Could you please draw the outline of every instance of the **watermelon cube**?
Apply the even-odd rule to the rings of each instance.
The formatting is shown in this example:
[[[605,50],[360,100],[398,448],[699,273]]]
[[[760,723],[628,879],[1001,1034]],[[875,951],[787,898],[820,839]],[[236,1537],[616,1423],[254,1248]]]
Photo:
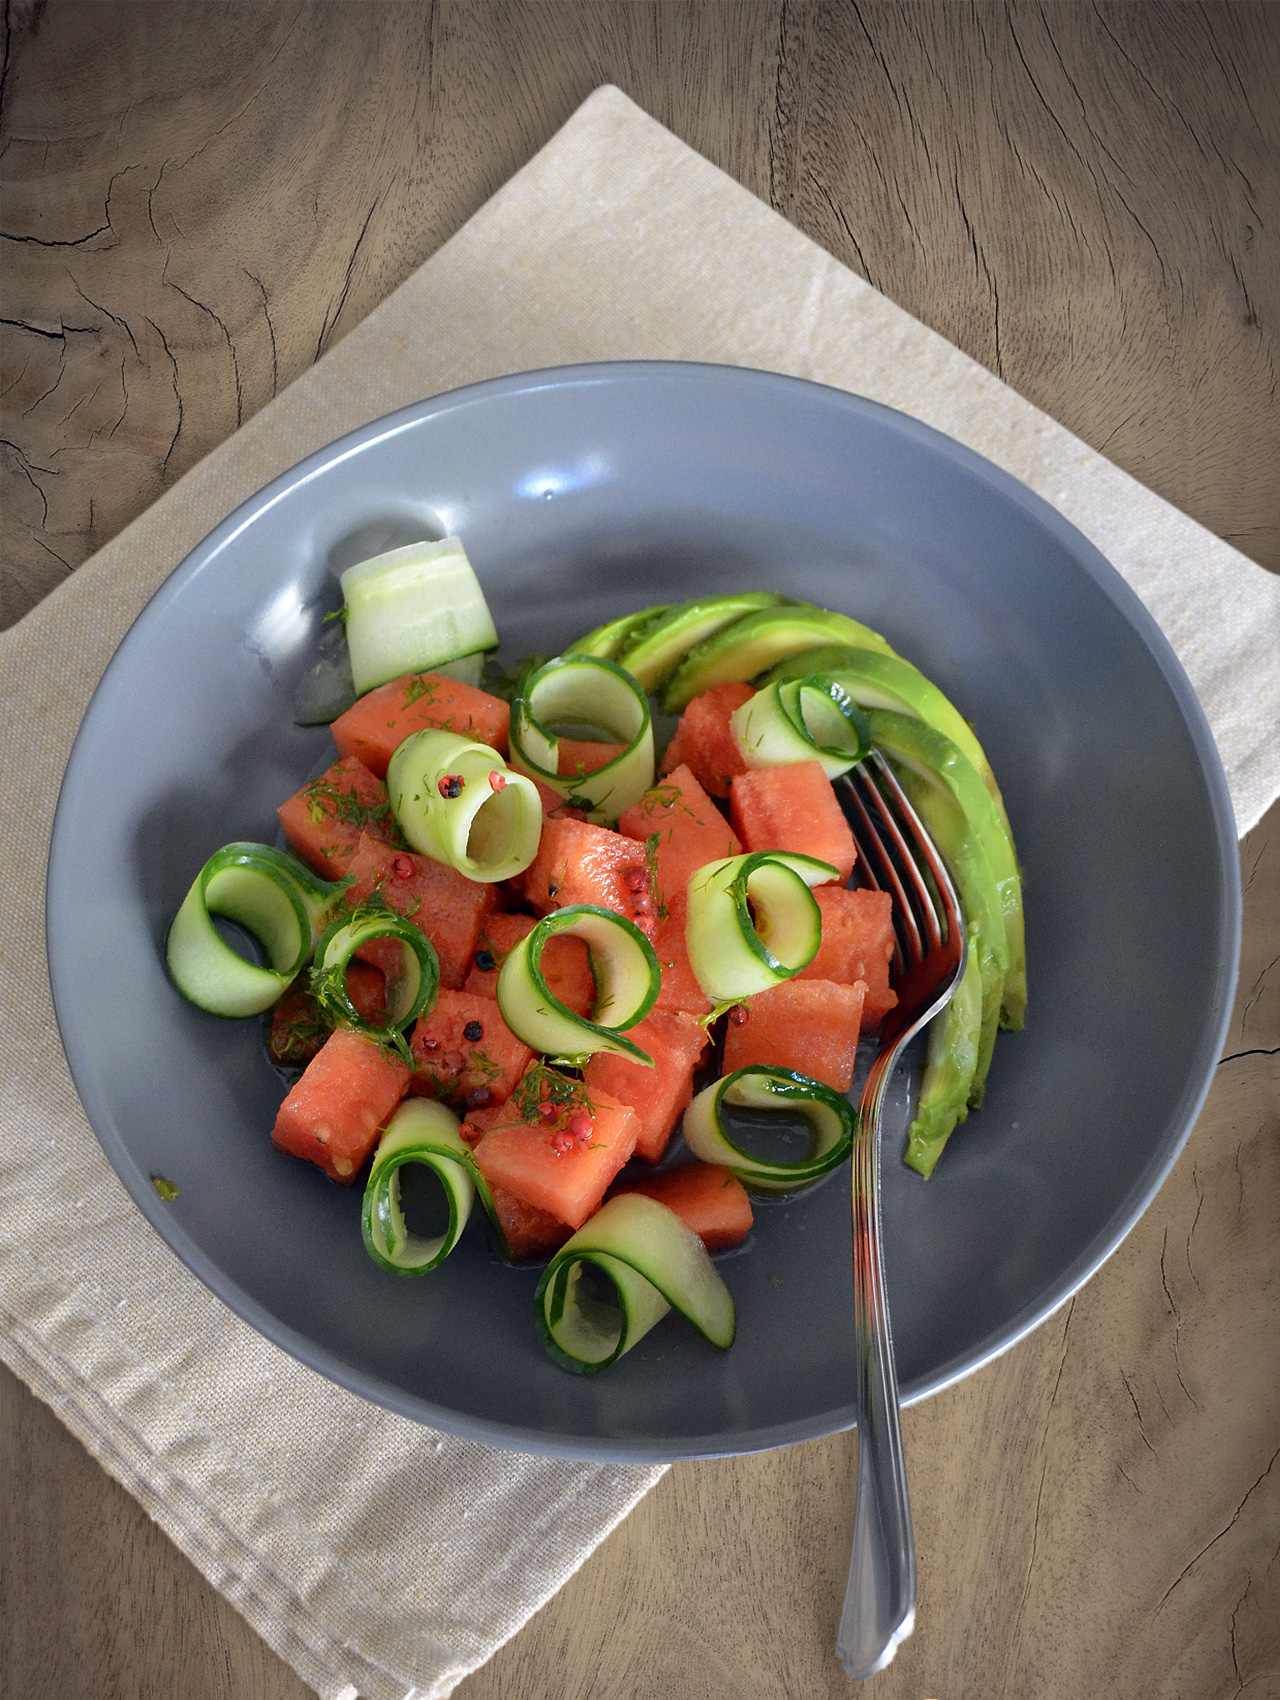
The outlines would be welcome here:
[[[624,915],[651,936],[656,926],[655,907],[643,847],[624,834],[581,820],[561,817],[545,819],[538,854],[523,876],[523,892],[528,902],[540,915],[574,904],[594,904]]]
[[[725,1036],[723,1070],[725,1074],[750,1064],[763,1064],[796,1071],[827,1084],[843,1094],[849,1091],[853,1078],[865,988],[861,981],[850,987],[827,981],[792,979],[753,996],[746,1006],[738,1006],[745,1019],[735,1020],[736,1011],[731,1013]]]
[[[333,1179],[349,1185],[378,1142],[380,1131],[408,1090],[411,1070],[397,1057],[386,1054],[374,1039],[340,1028],[332,1034],[281,1104],[271,1136],[274,1145],[289,1154],[315,1162]]]
[[[393,751],[408,735],[429,728],[443,729],[477,742],[487,743],[505,757],[510,709],[502,699],[436,672],[410,673],[368,692],[332,724],[331,732],[341,756],[354,756],[383,780]]]
[[[619,817],[619,830],[646,846],[646,861],[655,872],[660,902],[669,912],[684,903],[689,877],[705,864],[740,854],[742,848],[735,834],[687,766],[680,765]]]
[[[441,987],[460,990],[472,965],[482,925],[495,910],[499,899],[494,885],[475,882],[447,865],[409,851],[395,851],[364,833],[348,864],[348,871],[358,879],[346,896],[353,906],[376,892],[430,938],[439,958]],[[381,968],[389,975],[397,971],[401,947],[375,939],[360,947],[357,955]]]
[[[486,1183],[578,1229],[597,1208],[608,1186],[634,1151],[638,1127],[635,1111],[598,1089],[571,1080],[537,1064],[528,1072],[505,1107],[506,1115],[493,1120],[474,1148],[475,1160]]]
[[[824,980],[849,985],[861,980],[868,986],[861,1016],[865,1027],[877,1026],[898,1001],[889,983],[889,969],[894,947],[891,895],[886,892],[826,885],[813,891],[821,912],[822,934],[819,952],[797,978]]]
[[[665,1205],[702,1239],[708,1250],[714,1252],[731,1248],[745,1240],[753,1224],[753,1213],[749,1196],[742,1184],[730,1170],[719,1166],[695,1161],[657,1175],[619,1184],[613,1193],[639,1192]]]
[[[505,1102],[532,1059],[534,1053],[508,1030],[495,1000],[463,991],[442,990],[433,1009],[415,1023],[411,1046],[416,1071],[410,1086],[413,1092],[465,1108],[478,1109]]]
[[[384,782],[356,759],[346,756],[288,799],[277,811],[289,846],[319,877],[334,881],[346,875],[363,833],[385,843],[398,840]]]
[[[714,686],[689,702],[682,715],[675,734],[662,759],[661,772],[665,775],[686,764],[708,794],[721,798],[729,797],[732,778],[747,769],[731,729],[730,720],[733,713],[755,693],[749,685],[733,682]]]
[[[748,771],[733,777],[730,792],[730,813],[734,828],[746,851],[783,850],[811,856],[836,866],[841,884],[849,881],[856,855],[852,833],[821,765],[817,761],[791,763]]]
[[[618,1101],[630,1105],[637,1115],[638,1127],[634,1153],[656,1163],[661,1157],[680,1118],[693,1096],[693,1071],[709,1040],[706,1028],[692,1016],[681,1011],[656,1009],[626,1034],[653,1058],[652,1068],[631,1058],[603,1052],[593,1054],[583,1074],[588,1088],[600,1088]]]
[[[542,970],[552,993],[574,1013],[584,1016],[590,1015],[596,997],[596,988],[586,944],[580,938],[562,935],[548,940],[541,957]],[[502,961],[512,948],[533,929],[537,921],[529,915],[495,914],[486,919],[481,930],[473,963],[465,981],[464,990],[492,998],[496,997],[496,985]]]

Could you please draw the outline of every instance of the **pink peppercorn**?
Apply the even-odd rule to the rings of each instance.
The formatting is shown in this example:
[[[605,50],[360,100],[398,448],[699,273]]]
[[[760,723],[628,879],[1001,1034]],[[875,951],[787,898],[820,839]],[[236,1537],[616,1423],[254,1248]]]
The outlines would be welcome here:
[[[573,1149],[575,1142],[571,1135],[561,1130],[552,1137],[551,1146],[554,1153],[558,1155],[563,1155]]]
[[[640,866],[632,866],[623,870],[623,879],[627,889],[633,892],[638,892],[644,889],[648,883],[648,875],[646,869]]]
[[[749,1020],[750,1012],[746,1004],[738,1004],[729,1009],[729,1021],[735,1025],[743,1025]]]
[[[582,1141],[590,1138],[593,1128],[593,1119],[589,1113],[579,1111],[570,1118],[568,1125],[568,1132],[575,1140]]]
[[[489,784],[492,790],[496,793],[501,792],[507,786],[507,777],[498,771],[494,770],[489,773]]]
[[[414,871],[413,864],[409,857],[403,854],[397,854],[393,861],[393,869],[395,877],[399,879],[407,879],[412,877]]]

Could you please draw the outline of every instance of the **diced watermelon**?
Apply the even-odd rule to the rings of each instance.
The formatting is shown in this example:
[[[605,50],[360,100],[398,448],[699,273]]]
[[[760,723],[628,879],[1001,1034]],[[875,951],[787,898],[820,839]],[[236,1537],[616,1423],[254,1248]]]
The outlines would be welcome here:
[[[588,1016],[595,1002],[596,990],[586,943],[579,938],[562,935],[548,940],[541,957],[542,970],[552,993],[575,1014]],[[487,918],[481,930],[473,963],[464,986],[465,991],[496,998],[496,985],[502,961],[512,948],[536,926],[536,918],[525,915],[495,914]]]
[[[429,728],[445,729],[474,741],[485,743],[506,756],[510,708],[498,697],[437,673],[425,672],[404,675],[367,693],[349,710],[332,723],[331,732],[341,755],[357,757],[380,778],[384,778],[394,749],[410,734]]]
[[[413,1092],[472,1110],[504,1103],[532,1059],[533,1052],[509,1031],[494,1000],[464,991],[442,990],[433,1009],[416,1022],[411,1043],[416,1072],[410,1086]]]
[[[747,1190],[728,1168],[699,1162],[692,1162],[658,1175],[618,1185],[614,1193],[639,1192],[664,1204],[701,1238],[709,1251],[716,1252],[738,1245],[746,1238],[753,1224],[753,1213]]]
[[[558,741],[558,754],[557,773],[563,777],[573,777],[591,773],[613,760],[623,752],[626,745],[560,737]]]
[[[653,941],[661,972],[661,986],[655,1007],[670,1010],[681,1010],[698,1017],[709,1014],[712,1006],[696,978],[688,954],[685,933],[685,905],[679,905],[659,921]]]
[[[347,894],[347,902],[356,904],[378,891],[394,909],[409,918],[432,942],[439,958],[441,987],[460,990],[473,963],[481,927],[496,908],[499,898],[494,886],[472,881],[456,870],[430,858],[406,851],[394,851],[365,834],[349,861],[348,870],[358,881]],[[399,947],[393,943],[375,940],[359,948],[358,955],[393,975],[400,962]]]
[[[849,987],[827,981],[792,979],[753,996],[745,1008],[746,1019],[738,1023],[731,1012],[725,1035],[723,1070],[726,1074],[749,1064],[763,1064],[793,1070],[824,1082],[845,1094],[852,1084],[865,988],[863,981]]]
[[[670,910],[683,903],[689,877],[705,864],[741,853],[739,840],[687,766],[677,766],[665,781],[653,788],[619,817],[618,830],[646,846],[646,858],[656,873],[660,901]]]
[[[610,1182],[632,1155],[639,1126],[634,1111],[597,1088],[587,1087],[536,1064],[507,1102],[505,1118],[494,1120],[474,1148],[475,1160],[488,1185],[510,1193],[524,1203],[550,1213],[576,1230],[598,1206]],[[545,1118],[539,1113],[538,1102],[548,1102],[552,1112]],[[547,1093],[557,1093],[555,1102]]]
[[[730,727],[731,714],[755,693],[749,685],[734,682],[717,685],[691,700],[686,707],[661,763],[661,774],[671,773],[683,763],[689,767],[707,793],[722,798],[729,796],[732,777],[747,770]]]
[[[603,1052],[593,1054],[583,1074],[589,1088],[600,1088],[618,1101],[632,1106],[639,1122],[634,1153],[655,1162],[660,1159],[683,1112],[693,1097],[693,1070],[709,1040],[706,1028],[685,1012],[655,1009],[642,1021],[627,1031],[627,1036],[653,1057],[653,1068],[629,1058]]]
[[[508,1256],[512,1262],[520,1262],[548,1256],[566,1242],[574,1230],[554,1215],[529,1205],[500,1188],[489,1188],[495,1214],[507,1242]]]
[[[332,1178],[349,1185],[376,1145],[380,1130],[408,1090],[411,1070],[399,1059],[384,1052],[374,1039],[340,1028],[332,1034],[282,1103],[271,1135],[273,1144],[285,1152],[315,1162]]]
[[[730,793],[731,821],[746,851],[783,850],[811,856],[836,866],[842,884],[850,878],[856,854],[851,831],[821,765],[817,761],[792,763],[752,770],[733,777]]]
[[[303,1067],[318,1053],[333,1028],[307,989],[301,987],[286,994],[272,1009],[268,1048],[272,1060],[285,1067]],[[386,1012],[386,983],[384,974],[376,967],[353,959],[346,970],[346,985],[349,996],[361,1017],[374,1024],[380,1023]]]
[[[887,892],[826,886],[813,891],[821,912],[822,936],[818,953],[798,978],[825,980],[850,985],[862,980],[868,989],[862,1011],[863,1026],[877,1026],[898,1001],[889,984],[889,967],[894,948],[891,895]]]
[[[531,906],[541,914],[573,904],[594,904],[624,915],[651,936],[655,928],[654,902],[642,847],[625,835],[585,821],[566,818],[545,819],[537,856],[523,877],[523,891]]]
[[[384,843],[398,840],[384,782],[353,757],[344,757],[287,800],[277,811],[286,837],[292,850],[323,879],[336,880],[344,876],[363,832]]]

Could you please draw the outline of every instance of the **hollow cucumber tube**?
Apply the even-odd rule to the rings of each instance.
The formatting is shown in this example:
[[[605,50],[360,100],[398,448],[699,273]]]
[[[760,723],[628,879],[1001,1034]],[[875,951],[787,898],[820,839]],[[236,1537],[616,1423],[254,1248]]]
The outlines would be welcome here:
[[[198,874],[169,930],[165,956],[172,981],[187,999],[213,1015],[235,1018],[257,1014],[272,1006],[305,965],[333,907],[352,881],[324,882],[291,857],[267,845],[238,841],[215,851]],[[247,960],[220,936],[211,918],[216,915],[236,922],[260,943],[270,966],[260,966]]]
[[[389,1122],[376,1151],[364,1194],[362,1224],[365,1247],[376,1262],[396,1274],[417,1276],[436,1268],[453,1250],[469,1218],[477,1191],[469,1149],[459,1135],[459,1119],[440,1103],[415,1097],[402,1104]],[[406,1164],[419,1164],[432,1172],[440,1183],[448,1209],[448,1223],[443,1235],[429,1237],[414,1235],[406,1226],[401,1203],[401,1172]]]
[[[410,1063],[403,1029],[434,1006],[439,988],[439,962],[433,945],[413,922],[395,911],[382,898],[374,897],[334,920],[317,945],[311,976],[311,991],[323,1011],[337,1024],[356,1030],[389,1044]],[[376,939],[390,939],[400,945],[400,970],[386,979],[386,1015],[380,1024],[362,1017],[349,996],[346,984],[347,965],[360,947]]]
[[[838,878],[838,871],[828,863],[790,852],[760,851],[707,864],[690,878],[687,889],[686,946],[698,984],[713,1004],[735,1002],[793,977],[811,962],[821,943],[821,912],[809,888]]]
[[[640,1194],[624,1194],[610,1200],[555,1254],[541,1278],[535,1300],[536,1318],[548,1350],[561,1366],[581,1374],[595,1373],[613,1363],[640,1340],[672,1307],[680,1311],[710,1342],[724,1349],[733,1343],[736,1323],[733,1300],[700,1238],[667,1207]]]
[[[497,633],[482,590],[459,539],[452,536],[439,542],[422,542],[386,552],[347,569],[340,577],[345,600],[346,638],[355,690],[360,694],[406,673],[427,670],[498,647]]]
[[[748,768],[763,768],[816,759],[829,779],[837,778],[861,761],[871,748],[868,721],[850,694],[837,682],[819,675],[776,682],[759,690],[731,715],[730,725],[736,744]]]
[[[638,682],[619,665],[601,656],[569,655],[553,659],[522,680],[513,703],[509,730],[512,765],[558,793],[595,823],[611,823],[652,785],[654,776],[653,730],[647,697]],[[619,754],[588,773],[561,775],[558,771],[560,739],[555,727],[574,728],[575,735],[588,731],[606,741],[623,745]]]
[[[655,1003],[661,984],[660,966],[652,945],[634,924],[616,912],[592,905],[570,905],[543,918],[505,957],[497,980],[496,998],[506,1026],[523,1042],[546,1056],[570,1058],[606,1051],[651,1065],[653,1059],[622,1031],[639,1023]],[[590,1018],[578,1016],[551,992],[540,965],[546,942],[559,935],[577,936],[586,943],[598,995]]]
[[[720,1079],[697,1095],[683,1115],[683,1134],[692,1152],[703,1161],[729,1168],[749,1190],[783,1192],[807,1185],[840,1164],[850,1152],[855,1114],[847,1099],[823,1083],[798,1073],[765,1065],[750,1065]],[[807,1123],[813,1138],[807,1157],[793,1163],[756,1157],[736,1145],[726,1130],[725,1106],[767,1111]]]
[[[536,786],[527,777],[512,771],[490,746],[443,730],[427,729],[405,738],[392,755],[386,778],[392,814],[410,847],[483,884],[513,878],[531,864],[537,853],[543,813]]]

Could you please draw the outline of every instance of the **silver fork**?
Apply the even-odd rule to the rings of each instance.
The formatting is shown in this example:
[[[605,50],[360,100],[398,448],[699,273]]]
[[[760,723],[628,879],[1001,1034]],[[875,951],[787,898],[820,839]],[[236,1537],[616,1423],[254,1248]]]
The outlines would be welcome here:
[[[896,942],[890,980],[900,1000],[883,1023],[880,1045],[858,1104],[852,1155],[854,1310],[858,1373],[858,1484],[849,1576],[836,1647],[848,1676],[862,1681],[887,1665],[914,1626],[917,1587],[916,1558],[902,1446],[897,1382],[883,1272],[879,1183],[882,1109],[887,1084],[904,1045],[949,1002],[964,972],[968,952],[963,914],[951,880],[937,850],[886,761],[875,750],[837,786],[854,837],[864,884],[892,893]]]

